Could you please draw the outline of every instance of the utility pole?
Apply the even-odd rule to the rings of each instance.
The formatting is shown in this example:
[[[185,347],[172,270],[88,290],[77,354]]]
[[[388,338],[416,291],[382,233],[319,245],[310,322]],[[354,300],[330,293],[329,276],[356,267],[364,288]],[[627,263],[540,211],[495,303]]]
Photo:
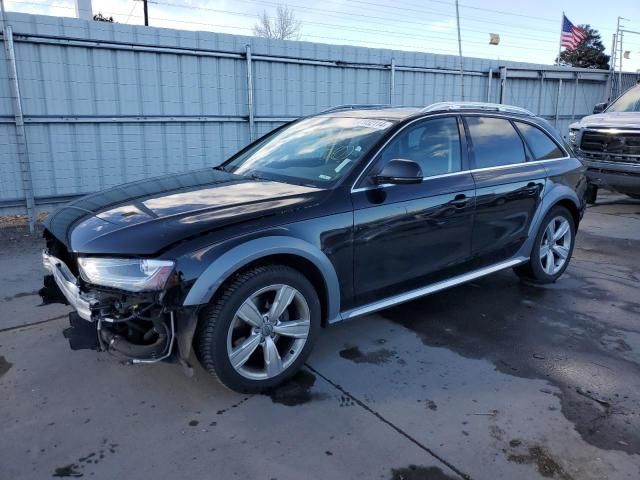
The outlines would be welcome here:
[[[607,102],[611,102],[613,99],[613,90],[614,86],[613,78],[615,74],[616,53],[617,49],[617,33],[613,33],[613,38],[611,51],[610,66],[610,71],[607,84],[607,89],[608,93]]]
[[[459,12],[459,4],[458,0],[455,1],[456,13],[457,32],[458,40],[459,59],[460,69],[461,94],[461,99],[463,102],[465,97],[464,92],[464,78],[463,61],[461,43],[460,21]]]
[[[144,18],[144,22],[145,26],[147,26],[149,25],[148,18],[148,1],[146,0],[142,0],[143,2]]]
[[[617,91],[615,97],[613,94],[613,85],[612,88],[612,98],[619,96],[622,92],[622,87],[621,83],[622,79],[622,74],[623,50],[622,41],[623,37],[621,27],[621,20],[629,20],[623,17],[618,16],[617,20],[617,24],[615,37],[614,46],[612,53],[613,59],[613,71],[612,73],[615,77],[616,62],[618,55],[618,46],[619,48],[619,62],[620,66],[619,70],[617,86]]]

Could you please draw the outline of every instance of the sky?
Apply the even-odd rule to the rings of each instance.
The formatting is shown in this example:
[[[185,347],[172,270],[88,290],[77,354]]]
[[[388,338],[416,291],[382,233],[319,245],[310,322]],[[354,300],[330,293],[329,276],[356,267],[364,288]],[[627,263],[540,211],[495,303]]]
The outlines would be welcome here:
[[[252,28],[261,12],[274,13],[278,4],[288,5],[302,23],[300,40],[323,43],[342,44],[457,55],[458,50],[454,0],[326,0],[320,1],[300,0],[149,0],[149,23],[153,26],[180,29],[211,31],[252,36]],[[460,21],[463,56],[552,64],[557,54],[562,12],[575,24],[589,24],[600,32],[607,54],[611,53],[612,39],[618,16],[626,17],[621,24],[628,30],[640,32],[640,0],[612,0],[605,2],[590,0],[539,0],[524,2],[504,0],[460,0]],[[93,12],[113,17],[118,23],[143,24],[143,8],[141,0],[93,0]],[[5,0],[6,10],[69,17],[75,16],[74,0]],[[622,49],[630,51],[630,59],[623,59],[623,71],[640,71],[640,34],[625,33]],[[499,46],[489,45],[489,33],[500,34]]]

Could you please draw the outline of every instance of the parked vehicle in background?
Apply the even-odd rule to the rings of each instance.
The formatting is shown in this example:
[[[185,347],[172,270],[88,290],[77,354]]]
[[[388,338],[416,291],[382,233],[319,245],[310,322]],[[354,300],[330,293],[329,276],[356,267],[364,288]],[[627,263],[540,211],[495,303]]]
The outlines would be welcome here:
[[[595,203],[599,186],[625,194],[633,198],[640,199],[640,83],[630,89],[609,105],[602,103],[595,105],[594,114],[570,125],[569,139],[577,150],[579,156],[587,168],[587,175],[589,183],[587,198],[588,203]]]
[[[546,121],[521,108],[490,104],[440,103],[424,108],[396,108],[376,106],[344,106],[291,122],[262,137],[218,167],[139,181],[82,198],[54,213],[46,224],[44,262],[48,271],[42,296],[64,300],[75,308],[67,334],[73,348],[92,345],[139,364],[175,358],[187,366],[192,344],[202,365],[233,390],[258,391],[275,386],[294,374],[303,365],[322,327],[420,297],[509,267],[531,282],[552,283],[567,269],[584,206],[584,166],[567,151],[559,135]]]

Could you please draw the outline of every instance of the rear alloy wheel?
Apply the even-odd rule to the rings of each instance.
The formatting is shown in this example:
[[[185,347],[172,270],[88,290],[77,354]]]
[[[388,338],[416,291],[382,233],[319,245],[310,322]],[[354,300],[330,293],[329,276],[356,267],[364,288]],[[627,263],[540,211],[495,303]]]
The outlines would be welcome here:
[[[561,206],[555,206],[547,215],[541,224],[541,228],[536,237],[529,262],[514,269],[519,276],[528,280],[541,284],[555,282],[566,270],[573,251],[575,239],[575,224],[571,213],[565,208]]]
[[[231,389],[244,392],[257,392],[273,387],[290,377],[301,367],[311,350],[320,326],[320,306],[318,296],[310,282],[298,271],[284,265],[266,265],[236,275],[202,312],[195,340],[196,351],[203,366]]]

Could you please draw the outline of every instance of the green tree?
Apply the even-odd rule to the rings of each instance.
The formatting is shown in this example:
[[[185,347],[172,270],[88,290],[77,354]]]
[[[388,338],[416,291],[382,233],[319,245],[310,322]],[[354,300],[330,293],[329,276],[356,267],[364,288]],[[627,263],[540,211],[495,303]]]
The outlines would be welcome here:
[[[589,24],[578,26],[586,32],[586,37],[573,49],[568,48],[561,52],[560,57],[560,64],[583,68],[591,68],[608,70],[610,57],[604,53],[605,47],[601,40],[601,36],[597,30],[593,29]]]

